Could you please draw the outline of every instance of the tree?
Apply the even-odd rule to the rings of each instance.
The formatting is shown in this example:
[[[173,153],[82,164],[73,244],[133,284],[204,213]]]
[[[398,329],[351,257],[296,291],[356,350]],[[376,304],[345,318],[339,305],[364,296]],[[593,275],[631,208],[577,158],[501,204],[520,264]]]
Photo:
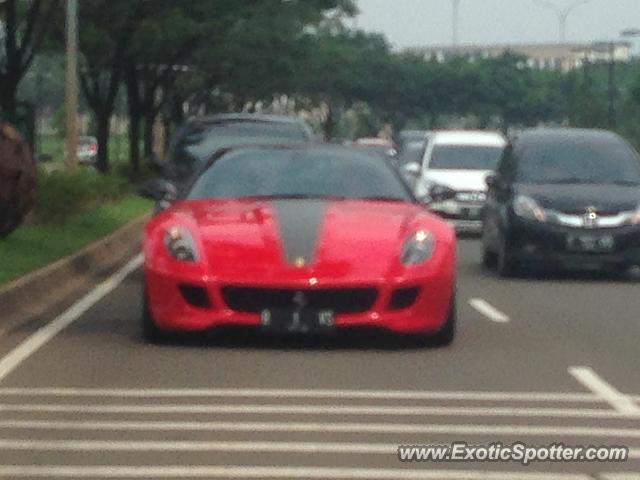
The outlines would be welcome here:
[[[114,111],[117,95],[125,72],[127,51],[137,27],[141,21],[144,0],[93,0],[89,2],[80,2],[80,13],[83,19],[80,23],[80,47],[83,57],[83,63],[80,75],[81,86],[89,106],[94,112],[96,119],[98,149],[97,168],[105,173],[109,168],[109,155],[110,121]]]
[[[56,9],[60,6],[60,0],[5,0],[0,3],[0,108],[11,115],[16,113],[17,103],[17,93],[19,85],[32,62],[36,53],[41,47],[50,27],[52,18]]]

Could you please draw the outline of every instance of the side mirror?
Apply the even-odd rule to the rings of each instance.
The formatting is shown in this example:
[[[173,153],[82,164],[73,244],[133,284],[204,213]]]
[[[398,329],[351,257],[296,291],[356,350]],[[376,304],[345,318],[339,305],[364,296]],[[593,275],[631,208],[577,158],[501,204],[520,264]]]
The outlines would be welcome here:
[[[420,176],[421,170],[421,166],[420,164],[415,162],[411,162],[403,166],[402,169],[403,173],[409,176],[416,177]]]
[[[491,189],[495,188],[498,184],[498,176],[495,174],[490,174],[486,176],[485,181],[486,184],[489,189]]]
[[[154,179],[145,182],[139,187],[138,191],[139,195],[145,198],[151,199],[159,203],[171,203],[175,201],[178,195],[178,189],[170,182],[163,179]]]

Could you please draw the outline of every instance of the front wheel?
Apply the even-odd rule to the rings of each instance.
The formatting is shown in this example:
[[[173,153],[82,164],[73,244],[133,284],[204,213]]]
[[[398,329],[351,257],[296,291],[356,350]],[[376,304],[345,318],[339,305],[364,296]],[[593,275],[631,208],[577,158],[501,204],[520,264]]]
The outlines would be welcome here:
[[[146,291],[143,295],[142,320],[142,333],[145,340],[150,343],[162,343],[168,341],[168,334],[157,326],[150,310]]]
[[[498,257],[496,253],[492,252],[485,246],[483,247],[482,262],[483,266],[487,269],[491,270],[496,268],[498,261]]]
[[[438,333],[431,337],[431,342],[436,346],[440,346],[444,347],[452,344],[455,338],[456,331],[457,317],[456,299],[454,295],[451,303],[445,324]]]
[[[510,248],[506,239],[503,239],[500,244],[499,250],[497,256],[497,265],[496,265],[498,274],[502,277],[505,278],[513,277],[517,272],[518,268],[517,261],[513,256]]]

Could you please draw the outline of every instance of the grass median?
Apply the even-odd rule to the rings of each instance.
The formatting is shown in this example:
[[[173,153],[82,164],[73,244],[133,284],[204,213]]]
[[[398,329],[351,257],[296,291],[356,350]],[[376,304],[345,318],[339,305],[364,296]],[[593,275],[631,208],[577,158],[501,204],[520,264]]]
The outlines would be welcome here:
[[[20,227],[6,239],[0,242],[0,286],[76,252],[86,246],[112,233],[130,221],[143,215],[151,210],[153,203],[131,194],[131,185],[111,178],[99,177],[97,173],[81,173],[41,176],[35,211],[35,220]]]

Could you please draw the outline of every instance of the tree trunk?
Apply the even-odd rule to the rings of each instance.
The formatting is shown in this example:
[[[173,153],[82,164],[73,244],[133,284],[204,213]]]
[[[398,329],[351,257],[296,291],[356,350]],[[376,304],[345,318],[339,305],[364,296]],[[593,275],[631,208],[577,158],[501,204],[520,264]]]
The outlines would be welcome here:
[[[137,110],[130,111],[129,110],[129,116],[130,126],[129,130],[130,158],[133,177],[138,178],[140,171],[140,158],[141,154],[140,150],[141,128],[141,116]]]
[[[166,153],[169,149],[171,143],[172,133],[172,129],[171,118],[167,115],[163,115],[162,118],[165,133],[164,138],[164,150]]]
[[[109,149],[110,127],[110,123],[111,115],[102,112],[96,113],[97,133],[98,146],[97,167],[99,171],[105,173],[109,171]]]
[[[144,152],[145,158],[149,158],[153,155],[154,137],[154,125],[156,117],[155,113],[146,113],[144,119]]]
[[[11,117],[17,113],[17,96],[18,82],[7,76],[4,77],[0,83],[0,109]]]
[[[141,124],[142,118],[137,81],[134,69],[127,74],[127,99],[129,120],[130,124],[129,133],[130,158],[133,178],[137,178],[140,172],[140,154]]]

